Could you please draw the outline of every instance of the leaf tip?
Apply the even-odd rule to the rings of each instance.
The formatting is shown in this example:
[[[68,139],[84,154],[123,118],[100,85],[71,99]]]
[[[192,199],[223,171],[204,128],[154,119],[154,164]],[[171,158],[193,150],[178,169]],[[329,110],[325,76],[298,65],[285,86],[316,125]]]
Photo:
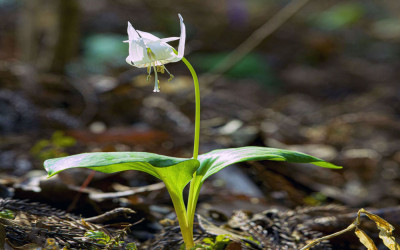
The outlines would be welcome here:
[[[43,164],[46,171],[48,175],[47,178],[49,178],[55,175],[56,174],[58,173],[53,170],[51,166],[52,166],[53,159],[47,159],[49,160],[45,160]]]
[[[312,162],[310,163],[321,167],[333,169],[340,169],[344,168],[342,166],[338,166],[334,164],[324,161],[320,161],[316,162]]]

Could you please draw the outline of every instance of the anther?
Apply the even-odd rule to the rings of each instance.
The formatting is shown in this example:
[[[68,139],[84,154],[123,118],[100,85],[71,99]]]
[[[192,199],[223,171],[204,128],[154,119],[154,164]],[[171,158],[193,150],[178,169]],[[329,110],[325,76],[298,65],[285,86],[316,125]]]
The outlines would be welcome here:
[[[163,66],[165,70],[170,76],[170,79],[169,77],[168,82],[172,80],[174,77],[174,75],[170,73],[164,65]]]

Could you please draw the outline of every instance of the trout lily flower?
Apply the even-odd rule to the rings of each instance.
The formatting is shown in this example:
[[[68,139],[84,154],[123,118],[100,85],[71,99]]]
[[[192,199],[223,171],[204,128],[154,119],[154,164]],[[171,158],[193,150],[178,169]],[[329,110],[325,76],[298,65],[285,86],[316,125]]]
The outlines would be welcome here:
[[[166,71],[170,76],[170,81],[174,76],[168,71],[164,65],[168,63],[180,61],[184,55],[184,51],[186,35],[185,25],[184,25],[182,16],[178,14],[180,21],[180,26],[181,32],[180,37],[159,38],[149,33],[137,30],[134,29],[129,21],[127,30],[128,34],[128,40],[123,42],[129,43],[129,54],[126,60],[127,63],[138,68],[147,68],[148,75],[147,80],[151,77],[152,69],[154,70],[155,76],[155,83],[154,92],[160,92],[158,76],[157,72],[163,73]],[[176,41],[174,40],[179,40],[178,52],[166,42]]]

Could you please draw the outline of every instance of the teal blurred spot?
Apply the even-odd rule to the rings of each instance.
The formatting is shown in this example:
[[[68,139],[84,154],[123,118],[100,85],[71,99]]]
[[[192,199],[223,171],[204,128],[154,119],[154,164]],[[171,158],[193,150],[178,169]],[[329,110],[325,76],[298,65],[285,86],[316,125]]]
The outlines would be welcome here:
[[[90,71],[100,73],[105,71],[109,68],[116,67],[120,67],[126,64],[125,59],[128,55],[128,44],[122,42],[128,38],[122,35],[114,34],[95,34],[87,37],[84,41],[84,61],[86,65]]]
[[[2,5],[13,4],[17,2],[18,1],[14,0],[0,0],[0,8]]]

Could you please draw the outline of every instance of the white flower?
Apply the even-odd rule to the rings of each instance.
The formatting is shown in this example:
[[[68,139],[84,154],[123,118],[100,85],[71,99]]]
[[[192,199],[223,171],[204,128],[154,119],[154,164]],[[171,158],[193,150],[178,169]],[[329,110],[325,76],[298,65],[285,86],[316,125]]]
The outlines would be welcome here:
[[[148,80],[150,76],[153,67],[155,74],[155,85],[154,92],[159,92],[158,77],[157,72],[164,73],[164,70],[169,73],[172,79],[173,75],[170,74],[164,65],[171,62],[176,62],[181,60],[184,54],[185,41],[186,37],[186,31],[182,16],[179,14],[181,32],[180,37],[159,38],[149,33],[137,30],[134,29],[130,22],[128,22],[128,40],[123,42],[129,42],[129,54],[126,60],[128,64],[139,68],[143,68],[147,67],[148,75]],[[166,42],[176,41],[174,40],[179,40],[178,53],[176,54],[174,49]]]

